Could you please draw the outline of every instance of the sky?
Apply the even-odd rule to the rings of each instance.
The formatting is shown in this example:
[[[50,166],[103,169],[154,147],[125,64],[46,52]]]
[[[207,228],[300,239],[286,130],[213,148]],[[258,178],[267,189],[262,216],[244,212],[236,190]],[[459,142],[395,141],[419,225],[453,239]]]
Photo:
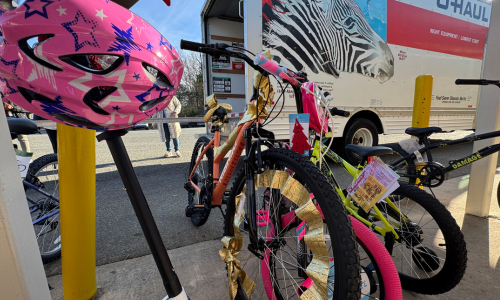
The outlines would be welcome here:
[[[183,39],[197,42],[201,42],[201,21],[200,14],[205,0],[171,0],[171,6],[169,7],[161,0],[141,0],[130,9],[130,10],[155,27],[177,50],[180,50],[180,40]]]

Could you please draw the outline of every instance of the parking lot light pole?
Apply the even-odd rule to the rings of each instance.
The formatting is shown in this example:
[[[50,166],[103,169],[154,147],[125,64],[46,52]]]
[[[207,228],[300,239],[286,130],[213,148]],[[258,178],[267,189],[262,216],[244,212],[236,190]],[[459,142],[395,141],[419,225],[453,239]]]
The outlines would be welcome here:
[[[92,299],[97,291],[96,283],[95,252],[95,188],[96,184],[95,173],[96,169],[95,158],[95,131],[87,129],[73,127],[57,123],[58,156],[59,168],[60,221],[62,260],[62,275],[64,299],[69,300],[85,300]]]

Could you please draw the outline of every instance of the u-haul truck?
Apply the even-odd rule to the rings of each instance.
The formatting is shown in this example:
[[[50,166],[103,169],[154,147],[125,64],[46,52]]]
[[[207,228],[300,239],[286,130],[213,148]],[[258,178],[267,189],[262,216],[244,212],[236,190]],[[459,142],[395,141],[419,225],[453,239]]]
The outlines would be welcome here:
[[[204,43],[222,42],[245,48],[255,53],[270,49],[274,61],[293,70],[306,71],[309,79],[317,82],[330,96],[330,106],[352,112],[349,118],[336,117],[334,121],[334,134],[343,144],[354,143],[365,145],[374,145],[378,143],[378,134],[390,134],[401,133],[411,125],[416,76],[429,73],[434,77],[430,126],[441,126],[444,131],[474,129],[479,92],[477,86],[455,86],[454,81],[458,78],[480,78],[491,13],[491,0],[316,0],[207,0],[202,9],[202,39]],[[252,78],[254,70],[248,69],[241,60],[225,57],[216,60],[206,56],[203,63],[205,95],[215,94],[220,102],[232,104],[233,112],[225,129],[225,135],[235,126],[245,109],[252,91]],[[294,96],[290,88],[284,91],[285,104],[281,114],[266,128],[274,131],[278,139],[288,139],[288,114],[296,112]],[[279,85],[275,84],[277,107],[274,112],[278,111],[282,103],[278,101]]]

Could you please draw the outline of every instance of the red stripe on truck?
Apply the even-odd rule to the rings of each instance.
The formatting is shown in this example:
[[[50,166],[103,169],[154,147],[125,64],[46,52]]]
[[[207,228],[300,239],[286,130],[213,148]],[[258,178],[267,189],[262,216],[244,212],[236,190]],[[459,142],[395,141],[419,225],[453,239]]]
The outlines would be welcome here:
[[[485,39],[488,32],[488,28],[455,18],[393,0],[387,0],[387,42],[391,44],[454,55],[482,60],[485,43]]]

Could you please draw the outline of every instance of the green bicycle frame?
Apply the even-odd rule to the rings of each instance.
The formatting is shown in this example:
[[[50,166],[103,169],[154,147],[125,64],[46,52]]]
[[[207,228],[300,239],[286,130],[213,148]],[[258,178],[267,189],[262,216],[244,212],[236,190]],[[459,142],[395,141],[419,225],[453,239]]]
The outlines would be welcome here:
[[[377,206],[373,206],[369,214],[371,216],[379,220],[383,223],[384,227],[377,226],[368,220],[359,215],[358,210],[362,208],[356,206],[350,196],[346,195],[340,187],[326,161],[323,159],[321,166],[322,171],[336,190],[342,201],[350,214],[376,232],[385,237],[388,232],[392,232],[394,235],[396,243],[400,240],[399,236],[391,224],[383,215]],[[337,164],[343,167],[353,178],[353,182],[358,178],[360,173],[364,170],[364,166],[360,164],[357,168],[353,166],[344,160],[326,146],[320,143],[321,142],[316,138],[310,160],[314,163],[316,163],[320,157],[320,148],[323,152],[327,151],[325,157],[327,157]],[[391,200],[387,197],[383,200],[385,200],[389,206],[401,216],[403,217],[405,222],[407,221],[405,217]],[[396,223],[394,226],[398,226]]]

